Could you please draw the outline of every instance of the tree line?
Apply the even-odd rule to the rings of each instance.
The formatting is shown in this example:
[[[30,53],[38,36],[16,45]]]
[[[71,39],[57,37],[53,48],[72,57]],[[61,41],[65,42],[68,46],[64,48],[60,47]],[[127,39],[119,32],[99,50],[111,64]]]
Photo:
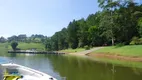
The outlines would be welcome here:
[[[7,39],[3,37],[0,37],[0,41],[1,43],[8,42],[10,43],[14,41],[17,42],[22,42],[31,43],[29,42],[36,43],[40,43],[45,42],[45,41],[47,37],[48,36],[46,36],[39,34],[35,34],[34,36],[34,34],[29,37],[25,34],[21,34],[17,36],[15,35],[12,36],[7,38]]]
[[[102,8],[102,11],[99,11],[94,14],[90,14],[85,20],[84,18],[77,20],[70,21],[67,27],[62,29],[62,30],[57,32],[52,36],[47,38],[45,42],[45,48],[48,50],[60,50],[70,48],[74,49],[80,47],[91,46],[89,47],[100,46],[111,45],[122,44],[127,45],[133,42],[131,41],[134,40],[133,43],[135,44],[136,39],[138,40],[142,40],[142,5],[134,2],[133,0],[98,0],[99,4],[99,7]]]

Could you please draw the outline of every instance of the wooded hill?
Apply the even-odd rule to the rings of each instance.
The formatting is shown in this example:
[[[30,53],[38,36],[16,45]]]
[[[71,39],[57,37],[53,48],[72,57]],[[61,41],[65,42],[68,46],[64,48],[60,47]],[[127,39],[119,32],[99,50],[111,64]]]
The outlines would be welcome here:
[[[90,46],[95,47],[93,46],[111,45],[120,44],[127,45],[131,43],[132,44],[141,44],[142,42],[142,5],[139,4],[134,2],[133,0],[98,0],[99,4],[99,7],[102,8],[102,11],[99,11],[94,14],[90,14],[86,19],[83,18],[79,20],[74,20],[69,23],[67,27],[68,28],[64,28],[60,31],[55,33],[52,37],[48,38],[47,39],[46,44],[46,48],[49,50],[60,50],[69,48],[73,48],[74,49],[79,47]]]

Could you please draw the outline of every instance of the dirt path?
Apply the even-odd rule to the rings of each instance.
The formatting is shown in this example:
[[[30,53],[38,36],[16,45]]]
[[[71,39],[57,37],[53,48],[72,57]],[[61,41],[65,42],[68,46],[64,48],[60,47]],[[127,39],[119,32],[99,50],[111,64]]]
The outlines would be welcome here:
[[[83,56],[96,50],[103,48],[104,47],[96,47],[98,48],[93,48],[89,50],[82,51],[82,52],[70,53],[68,54],[75,55]]]

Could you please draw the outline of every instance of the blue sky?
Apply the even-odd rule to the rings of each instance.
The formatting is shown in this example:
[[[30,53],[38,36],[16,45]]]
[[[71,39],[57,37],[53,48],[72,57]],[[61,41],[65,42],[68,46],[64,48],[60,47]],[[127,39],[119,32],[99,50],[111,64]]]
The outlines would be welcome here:
[[[97,0],[0,0],[0,36],[8,37],[9,36],[23,34],[27,34],[28,36],[32,34],[42,34],[48,36],[52,36],[56,31],[60,31],[63,27],[67,27],[68,23],[74,19],[86,18],[89,14],[94,13],[99,10]]]

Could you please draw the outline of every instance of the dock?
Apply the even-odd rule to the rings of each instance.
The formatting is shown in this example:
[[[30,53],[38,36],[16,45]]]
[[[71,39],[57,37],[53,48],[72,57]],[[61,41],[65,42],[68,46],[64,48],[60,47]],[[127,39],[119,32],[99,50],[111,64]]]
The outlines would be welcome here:
[[[9,50],[8,53],[17,53],[30,54],[65,54],[65,53],[54,51],[37,51],[25,50],[20,50],[12,51],[14,50]]]

